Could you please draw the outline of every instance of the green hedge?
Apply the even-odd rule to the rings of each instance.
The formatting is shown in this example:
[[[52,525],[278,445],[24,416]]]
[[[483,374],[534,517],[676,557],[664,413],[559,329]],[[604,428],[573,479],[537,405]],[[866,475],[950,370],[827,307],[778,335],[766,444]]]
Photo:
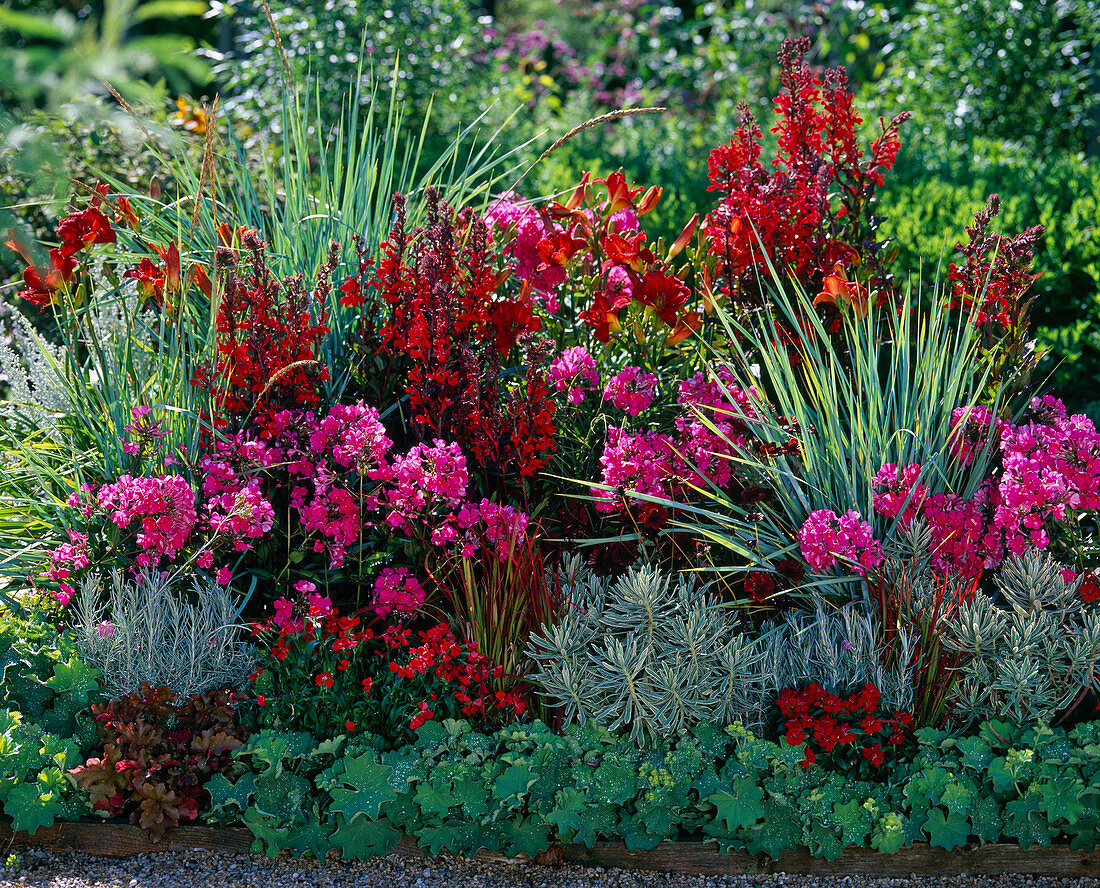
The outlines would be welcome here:
[[[1039,343],[1052,349],[1050,356],[1041,367],[1040,380],[1048,374],[1069,407],[1078,410],[1088,408],[1095,417],[1100,407],[1100,160],[1065,154],[1041,162],[1023,151],[1014,152],[997,142],[978,142],[967,156],[929,158],[913,151],[901,160],[896,179],[888,179],[881,196],[880,214],[885,217],[883,233],[896,239],[899,251],[896,267],[920,275],[926,286],[936,279],[937,267],[944,277],[956,243],[966,240],[965,229],[991,193],[1000,193],[1002,210],[996,224],[1008,234],[1039,223],[1046,229],[1034,267],[1041,275],[1031,291],[1037,297],[1032,316]]]

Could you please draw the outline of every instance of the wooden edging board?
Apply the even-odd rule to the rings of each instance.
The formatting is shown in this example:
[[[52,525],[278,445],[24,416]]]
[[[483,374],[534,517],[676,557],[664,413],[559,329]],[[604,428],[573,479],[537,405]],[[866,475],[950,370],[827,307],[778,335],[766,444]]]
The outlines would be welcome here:
[[[1034,875],[1100,876],[1100,851],[1074,851],[1063,845],[1022,849],[1015,845],[999,844],[949,851],[919,844],[888,855],[869,849],[851,848],[834,862],[811,857],[806,849],[784,852],[777,862],[739,852],[723,855],[712,845],[689,842],[665,842],[650,852],[628,851],[621,842],[601,842],[590,848],[582,846],[558,846],[534,859],[511,860],[502,855],[483,851],[474,856],[478,861],[525,865],[569,864],[707,875],[781,872],[826,875],[873,875],[885,877],[906,877],[910,875],[993,875],[1014,873]],[[39,830],[33,835],[13,831],[8,823],[0,823],[0,849],[6,851],[30,849],[77,852],[122,859],[142,854],[177,852],[194,848],[247,854],[254,838],[246,828],[216,828],[189,825],[168,831],[159,843],[152,843],[139,828],[125,823],[93,822],[59,823]],[[404,837],[394,853],[423,858],[430,856],[410,838]]]

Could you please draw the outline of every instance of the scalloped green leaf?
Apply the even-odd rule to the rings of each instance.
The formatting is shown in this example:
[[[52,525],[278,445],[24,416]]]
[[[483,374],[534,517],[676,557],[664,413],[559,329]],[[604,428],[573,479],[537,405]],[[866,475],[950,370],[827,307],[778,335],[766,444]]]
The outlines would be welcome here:
[[[100,674],[99,670],[86,664],[74,655],[66,662],[59,662],[54,665],[53,676],[44,683],[59,695],[64,695],[84,705],[89,703],[93,692],[99,689],[98,678]]]
[[[21,783],[13,787],[7,794],[4,804],[4,813],[11,817],[13,830],[33,834],[39,827],[52,825],[56,816],[62,812],[63,807],[59,799],[53,794],[43,795],[36,783]]]
[[[753,827],[764,814],[763,802],[764,790],[748,777],[734,779],[730,791],[719,792],[709,797],[708,801],[716,806],[718,820],[724,823],[730,835],[739,829]]]
[[[963,816],[953,813],[946,817],[940,808],[935,808],[930,811],[925,827],[930,839],[930,844],[935,847],[940,847],[948,850],[965,845],[970,835],[970,828],[969,821]]]
[[[358,816],[351,821],[340,815],[337,820],[337,828],[331,837],[332,845],[340,849],[344,858],[363,860],[388,854],[396,847],[402,835],[385,816],[375,821]]]
[[[389,781],[392,768],[378,762],[373,753],[365,753],[345,762],[345,772],[339,780],[352,789],[337,789],[332,792],[333,801],[329,809],[350,821],[358,815],[362,815],[371,820],[377,820],[384,803],[397,799],[397,794]]]

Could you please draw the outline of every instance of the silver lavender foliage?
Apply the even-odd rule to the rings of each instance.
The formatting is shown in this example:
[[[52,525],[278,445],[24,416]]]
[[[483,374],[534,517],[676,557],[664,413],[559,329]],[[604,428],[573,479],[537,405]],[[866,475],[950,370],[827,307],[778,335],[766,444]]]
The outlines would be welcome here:
[[[625,729],[633,736],[662,737],[703,721],[760,725],[767,708],[781,689],[816,681],[833,690],[850,691],[869,681],[881,687],[885,705],[907,709],[911,703],[911,687],[906,674],[886,674],[878,661],[878,632],[871,613],[861,604],[794,614],[765,625],[756,638],[743,631],[736,609],[724,604],[689,575],[674,580],[654,567],[636,568],[617,580],[599,578],[574,557],[547,580],[565,591],[559,621],[530,639],[528,654],[539,666],[533,677],[549,697],[560,704],[566,723],[595,721],[611,729]]]
[[[142,682],[169,688],[181,698],[211,689],[240,686],[257,661],[254,647],[241,640],[237,622],[239,607],[228,587],[193,579],[190,590],[181,587],[168,575],[143,567],[130,582],[117,571],[112,573],[106,598],[102,597],[98,580],[89,576],[81,582],[74,600],[78,646],[83,660],[102,671],[107,695],[115,700],[140,690]]]

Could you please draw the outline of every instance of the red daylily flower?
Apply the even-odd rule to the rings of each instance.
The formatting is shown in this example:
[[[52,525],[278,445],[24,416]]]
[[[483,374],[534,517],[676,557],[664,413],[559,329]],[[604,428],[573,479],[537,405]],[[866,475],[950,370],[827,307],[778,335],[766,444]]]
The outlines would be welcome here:
[[[620,296],[613,304],[608,298],[606,292],[598,291],[591,307],[578,315],[580,319],[594,328],[596,338],[600,341],[606,343],[610,341],[611,332],[618,332],[621,328],[616,312],[625,304]]]
[[[160,305],[163,301],[163,295],[165,280],[164,270],[155,264],[147,257],[143,257],[139,265],[127,269],[121,276],[125,279],[132,279],[138,282],[138,287],[143,297],[147,299],[152,298]]]
[[[64,256],[68,257],[94,244],[107,244],[116,242],[116,236],[109,219],[96,206],[89,206],[83,210],[69,215],[58,224],[56,231],[62,239],[61,251]]]
[[[677,345],[685,339],[697,332],[702,324],[702,316],[697,312],[687,312],[681,316],[675,325],[669,332],[666,338],[667,345]]]
[[[178,245],[174,241],[164,248],[154,243],[153,247],[161,257],[165,264],[164,273],[165,288],[170,293],[178,293],[181,289],[181,259]]]
[[[630,188],[622,171],[612,172],[606,179],[598,179],[594,180],[596,184],[602,184],[608,189],[608,198],[604,208],[608,213],[614,213],[633,205],[635,197],[643,192],[643,187]]]
[[[540,240],[538,247],[538,252],[540,263],[540,271],[552,267],[564,267],[575,256],[587,247],[587,240],[576,237],[571,232],[556,231]]]
[[[491,308],[490,319],[495,329],[494,346],[503,354],[509,352],[521,334],[541,330],[541,320],[534,315],[528,303],[516,299],[494,304]]]
[[[813,304],[829,303],[839,308],[841,303],[853,307],[859,317],[865,316],[867,309],[867,291],[866,287],[848,279],[842,264],[838,262],[834,266],[831,273],[824,278],[821,291],[815,299]]]
[[[638,272],[642,270],[644,264],[654,263],[654,255],[651,250],[645,247],[646,233],[639,231],[630,238],[611,233],[603,237],[601,245],[608,261],[613,264],[627,266]]]
[[[651,268],[644,276],[640,286],[635,288],[634,298],[643,304],[652,307],[662,322],[671,327],[675,324],[680,311],[686,303],[690,293],[686,285],[674,276]]]
[[[57,294],[72,277],[76,266],[75,261],[57,248],[49,250],[49,264],[47,268],[41,269],[33,264],[29,249],[18,243],[13,232],[9,232],[11,239],[4,244],[19,254],[29,264],[23,273],[25,288],[16,295],[35,305],[41,310],[57,302]]]
[[[124,196],[120,196],[117,200],[117,205],[118,211],[115,216],[114,220],[116,224],[121,224],[124,220],[136,231],[140,225],[140,221],[128,198]]]

